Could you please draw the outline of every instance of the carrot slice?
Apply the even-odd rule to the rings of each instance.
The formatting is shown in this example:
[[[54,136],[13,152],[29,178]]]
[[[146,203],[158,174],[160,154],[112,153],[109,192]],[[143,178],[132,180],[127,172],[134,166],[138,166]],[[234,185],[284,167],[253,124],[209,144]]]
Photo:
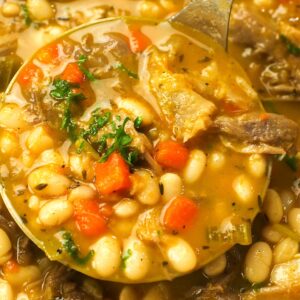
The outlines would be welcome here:
[[[28,63],[21,71],[17,79],[18,83],[22,86],[28,86],[34,82],[36,81],[37,82],[41,81],[43,78],[43,73],[41,69],[31,62],[32,63]]]
[[[107,230],[106,222],[105,218],[101,215],[87,212],[84,212],[76,217],[75,221],[77,226],[78,230],[85,235],[90,237],[97,236],[104,234]]]
[[[4,273],[17,273],[19,271],[20,267],[20,265],[13,259],[11,259],[4,264],[3,269]]]
[[[99,193],[103,195],[108,195],[114,192],[123,191],[131,187],[131,185],[129,168],[122,156],[118,152],[113,152],[105,163],[96,163],[95,167],[96,179],[95,184]]]
[[[156,148],[155,153],[155,158],[158,163],[163,166],[180,170],[181,169],[186,165],[188,159],[189,153],[188,149],[183,145],[177,142],[170,140],[168,141],[164,141],[159,143]]]
[[[90,237],[95,236],[99,236],[107,231],[106,220],[100,211],[99,202],[96,200],[79,199],[73,203],[74,209],[74,216],[76,225],[79,231],[85,235]]]
[[[173,231],[179,231],[184,229],[191,225],[198,213],[198,208],[195,202],[188,198],[181,196],[179,196],[174,199],[170,203],[165,212],[163,218],[163,223],[166,228]]]
[[[62,76],[61,77],[62,79],[75,84],[79,84],[83,83],[85,79],[85,75],[84,74],[80,69],[77,63],[69,63],[63,72]]]
[[[41,62],[45,64],[53,64],[57,63],[59,54],[58,49],[58,45],[56,44],[52,44],[45,47],[38,51],[37,55],[36,53],[36,58]]]
[[[152,44],[151,40],[145,35],[140,31],[140,29],[134,27],[130,27],[132,28],[129,28],[129,37],[130,47],[132,51],[132,52],[136,53],[144,51],[148,46]]]

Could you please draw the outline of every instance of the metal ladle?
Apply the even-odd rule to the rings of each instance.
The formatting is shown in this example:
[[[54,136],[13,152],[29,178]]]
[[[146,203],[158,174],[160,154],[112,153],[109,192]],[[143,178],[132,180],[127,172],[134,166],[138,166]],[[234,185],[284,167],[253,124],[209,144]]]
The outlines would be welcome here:
[[[230,17],[233,0],[191,0],[189,4],[183,8],[180,12],[170,18],[168,22],[175,23],[180,23],[202,32],[213,38],[216,41],[224,47],[224,49],[227,49],[228,34]]]

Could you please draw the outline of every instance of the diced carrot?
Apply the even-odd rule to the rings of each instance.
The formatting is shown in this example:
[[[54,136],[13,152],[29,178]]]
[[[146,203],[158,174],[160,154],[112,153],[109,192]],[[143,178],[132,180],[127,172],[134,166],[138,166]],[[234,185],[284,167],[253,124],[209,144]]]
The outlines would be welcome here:
[[[131,185],[129,168],[122,156],[118,153],[114,151],[109,157],[107,161],[103,163],[96,163],[95,167],[96,179],[95,184],[99,193],[103,195],[108,195],[114,192],[123,191],[131,187]]]
[[[41,69],[34,64],[32,63],[28,63],[21,71],[17,79],[18,83],[22,86],[27,86],[31,84],[35,81],[38,82],[42,80],[43,78],[43,73]]]
[[[4,264],[3,269],[4,273],[17,273],[19,271],[20,267],[19,264],[14,260],[12,259],[8,261]]]
[[[179,170],[183,168],[186,164],[188,159],[189,153],[188,149],[183,145],[177,142],[170,140],[166,141],[164,141],[159,143],[156,148],[155,151],[155,158],[158,163],[162,166],[177,169]]]
[[[259,117],[261,121],[265,121],[269,119],[270,117],[268,113],[261,113],[259,116]]]
[[[166,228],[173,231],[179,231],[184,229],[191,225],[195,218],[198,212],[198,208],[194,201],[188,198],[181,196],[179,196],[171,201],[164,214],[163,219],[163,223]]]
[[[74,215],[75,217],[85,212],[96,213],[100,212],[99,211],[99,202],[95,199],[79,199],[73,202],[74,210]]]
[[[36,58],[41,62],[45,64],[54,64],[58,62],[58,56],[59,54],[58,49],[58,45],[56,44],[52,44],[45,47],[38,51],[37,55],[36,53]]]
[[[101,235],[107,231],[106,221],[104,217],[100,214],[91,213],[87,212],[83,212],[82,214],[76,216],[75,220],[78,230],[85,235],[90,237],[97,236]]]
[[[78,84],[79,84],[83,83],[85,79],[85,75],[84,74],[79,68],[78,64],[76,63],[69,63],[63,72],[61,79],[65,80],[71,83]]]
[[[90,237],[93,236],[98,236],[102,234],[107,231],[106,220],[102,214],[100,210],[99,203],[96,199],[92,200],[84,199],[79,199],[73,202],[74,210],[74,214],[75,222],[79,231],[85,235]]]
[[[145,35],[141,32],[139,28],[134,27],[130,27],[129,30],[129,37],[130,47],[132,51],[132,52],[136,53],[144,51],[148,46],[152,44],[151,40]]]

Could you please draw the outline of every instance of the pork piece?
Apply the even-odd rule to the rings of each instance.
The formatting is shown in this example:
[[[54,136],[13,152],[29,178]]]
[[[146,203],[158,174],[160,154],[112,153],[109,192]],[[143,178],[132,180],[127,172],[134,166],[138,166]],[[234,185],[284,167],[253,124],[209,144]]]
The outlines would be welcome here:
[[[272,23],[272,21],[265,18],[260,12],[250,5],[244,3],[234,4],[231,16],[230,37],[233,42],[254,48],[259,52],[269,53],[273,49],[276,42],[277,35],[275,23]]]
[[[297,142],[299,129],[297,124],[293,121],[281,115],[261,113],[250,113],[235,117],[220,116],[216,119],[214,124],[220,132],[225,145],[239,152],[246,153],[254,153],[277,154],[293,153],[295,150]]]
[[[149,78],[148,83],[150,92],[154,97],[161,111],[161,116],[172,128],[176,138],[185,142],[199,133],[207,130],[212,123],[211,117],[214,113],[216,109],[215,105],[194,91],[183,74],[174,73],[168,69],[168,57],[166,53],[159,51],[156,47],[152,47],[145,58]]]

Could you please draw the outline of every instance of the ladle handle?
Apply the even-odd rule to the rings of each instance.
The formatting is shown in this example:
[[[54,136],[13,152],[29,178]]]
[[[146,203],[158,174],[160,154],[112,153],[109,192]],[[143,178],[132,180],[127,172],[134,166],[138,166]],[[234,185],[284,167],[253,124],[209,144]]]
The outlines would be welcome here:
[[[227,49],[228,34],[230,17],[233,0],[191,0],[189,4],[183,8],[180,12],[170,18],[169,21],[179,23],[191,27],[208,35],[214,39],[226,49]]]

